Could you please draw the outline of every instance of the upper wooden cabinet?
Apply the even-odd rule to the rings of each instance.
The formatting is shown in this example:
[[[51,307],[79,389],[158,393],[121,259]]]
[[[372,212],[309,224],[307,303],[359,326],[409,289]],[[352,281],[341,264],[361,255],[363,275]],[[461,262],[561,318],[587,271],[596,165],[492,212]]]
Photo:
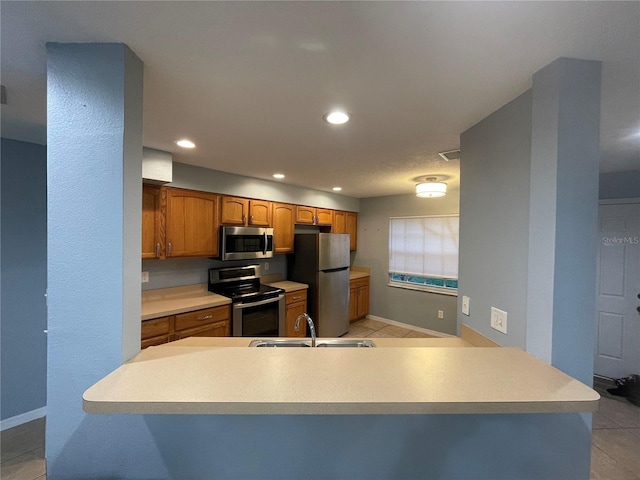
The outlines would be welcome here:
[[[274,238],[274,253],[292,253],[294,250],[294,240],[295,216],[296,206],[290,204],[276,203],[272,203]]]
[[[221,215],[220,224],[225,225],[255,226],[266,227],[272,226],[272,211],[271,202],[267,201],[248,199],[239,197],[221,196]]]
[[[164,257],[164,207],[166,199],[166,192],[158,186],[150,185],[143,185],[142,200],[142,259],[155,259]]]
[[[218,255],[219,196],[211,193],[171,188],[167,188],[166,225],[166,257],[205,257]]]
[[[350,233],[350,250],[353,251],[357,249],[357,213],[353,212],[338,211],[334,211],[334,218],[331,230],[332,233]]]
[[[357,250],[357,213],[353,212],[346,212],[346,233],[350,233],[350,250],[352,251]]]
[[[302,206],[296,206],[296,217],[295,222],[296,224],[315,225],[326,225],[331,226],[333,221],[333,210],[321,208]]]

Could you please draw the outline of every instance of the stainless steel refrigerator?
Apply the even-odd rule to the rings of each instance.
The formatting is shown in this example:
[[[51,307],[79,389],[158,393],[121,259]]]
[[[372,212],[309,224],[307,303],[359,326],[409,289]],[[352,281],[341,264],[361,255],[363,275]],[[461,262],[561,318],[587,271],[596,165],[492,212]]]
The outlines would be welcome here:
[[[307,299],[307,312],[313,320],[317,331],[317,335],[323,337],[338,337],[348,332],[349,328],[349,290],[350,238],[349,234],[313,233],[311,234],[295,234],[294,253],[288,257],[288,280],[309,284]]]

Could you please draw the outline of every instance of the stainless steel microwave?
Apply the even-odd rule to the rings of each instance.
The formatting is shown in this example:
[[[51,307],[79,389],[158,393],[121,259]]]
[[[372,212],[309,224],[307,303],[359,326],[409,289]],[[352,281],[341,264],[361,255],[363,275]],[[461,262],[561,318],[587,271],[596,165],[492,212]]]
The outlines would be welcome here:
[[[235,260],[256,259],[269,258],[273,257],[274,244],[273,237],[273,228],[245,227],[236,227],[224,226],[220,228],[221,234],[221,260]]]

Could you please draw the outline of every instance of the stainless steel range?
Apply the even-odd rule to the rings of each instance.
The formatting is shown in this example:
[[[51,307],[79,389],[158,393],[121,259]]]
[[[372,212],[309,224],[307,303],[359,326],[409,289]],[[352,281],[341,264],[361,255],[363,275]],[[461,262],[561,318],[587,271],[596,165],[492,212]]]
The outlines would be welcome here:
[[[283,289],[260,284],[260,265],[250,265],[250,266],[215,269],[209,269],[209,278],[208,287],[209,291],[228,297],[232,300],[232,335],[248,337],[271,337],[284,336],[285,328],[285,297]]]

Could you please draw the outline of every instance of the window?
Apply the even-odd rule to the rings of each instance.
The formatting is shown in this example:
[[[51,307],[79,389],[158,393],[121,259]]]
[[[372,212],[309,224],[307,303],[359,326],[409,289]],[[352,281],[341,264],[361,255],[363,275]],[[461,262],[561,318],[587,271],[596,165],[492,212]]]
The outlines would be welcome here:
[[[459,215],[454,215],[440,216],[408,217],[389,218],[389,285],[399,287],[453,295],[457,295],[458,277]]]

